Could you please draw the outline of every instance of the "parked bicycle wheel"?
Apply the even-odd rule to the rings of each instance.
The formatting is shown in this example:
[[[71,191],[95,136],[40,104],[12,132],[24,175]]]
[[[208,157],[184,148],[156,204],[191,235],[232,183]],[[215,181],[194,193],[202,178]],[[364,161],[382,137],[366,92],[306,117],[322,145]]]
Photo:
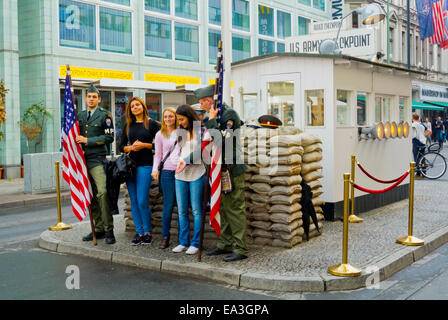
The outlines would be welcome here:
[[[444,175],[445,171],[446,173],[447,166],[445,158],[437,152],[430,152],[423,155],[419,160],[417,168],[426,178],[431,179],[437,179]]]
[[[439,153],[439,144],[437,143],[432,143],[427,147],[429,153],[430,152],[434,152]]]

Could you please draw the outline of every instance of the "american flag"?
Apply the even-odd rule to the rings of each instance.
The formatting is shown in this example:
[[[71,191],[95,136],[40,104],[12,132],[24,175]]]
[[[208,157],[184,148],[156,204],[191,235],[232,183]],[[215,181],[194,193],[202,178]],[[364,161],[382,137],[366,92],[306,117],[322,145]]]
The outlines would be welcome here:
[[[76,111],[74,104],[72,90],[70,84],[70,72],[68,69],[65,84],[64,109],[64,121],[62,133],[63,157],[63,178],[70,185],[72,209],[77,218],[81,221],[86,217],[88,208],[92,199],[92,191],[88,175],[86,164],[81,146],[75,140],[76,136],[80,136],[80,131]]]
[[[440,44],[447,40],[448,40],[448,33],[445,24],[444,17],[444,13],[446,17],[446,3],[445,5],[446,0],[433,0],[432,6],[433,8],[433,15],[434,35],[428,38],[431,44]]]
[[[219,69],[217,73],[217,78],[219,78],[218,85],[218,91],[216,95],[214,96],[214,100],[217,101],[217,107],[219,111],[217,116],[217,120],[218,124],[219,125],[221,121],[223,105],[222,106],[223,94],[223,87],[224,71],[224,67],[223,58],[222,58],[221,58],[221,62],[219,66]],[[221,57],[222,57],[222,52],[218,51],[218,61],[219,59]]]

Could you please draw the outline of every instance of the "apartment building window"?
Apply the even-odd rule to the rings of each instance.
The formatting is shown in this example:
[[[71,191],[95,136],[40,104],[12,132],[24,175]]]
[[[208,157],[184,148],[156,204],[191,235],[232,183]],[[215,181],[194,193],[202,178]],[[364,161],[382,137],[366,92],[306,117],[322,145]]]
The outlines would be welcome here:
[[[145,0],[145,10],[157,12],[165,14],[170,14],[170,1],[172,0]]]
[[[394,28],[390,27],[392,28],[389,28],[389,59],[391,59],[395,56],[394,47]]]
[[[97,43],[99,38],[99,51],[128,54],[132,54],[132,10],[130,7],[130,0],[107,0],[99,1],[87,0],[83,2],[68,0],[59,0],[59,42],[61,46],[94,50],[98,50]]]
[[[219,40],[221,40],[221,31],[219,30],[209,29],[208,37],[209,43],[209,63],[215,65],[216,65],[217,61],[218,45]]]
[[[274,9],[262,5],[258,5],[258,9],[259,35],[264,35],[272,37],[274,36]]]
[[[130,0],[103,0],[101,1],[108,2],[112,3],[126,6],[130,6]]]
[[[313,8],[315,8],[322,11],[325,11],[325,0],[313,0]]]
[[[250,36],[245,36],[236,34],[232,34],[232,61],[235,62],[241,60],[246,59],[251,57]]]
[[[352,28],[359,28],[359,23],[358,14],[355,12],[353,12],[352,15]]]
[[[259,55],[262,55],[271,53],[275,52],[275,43],[276,42],[267,40],[261,39],[259,39]]]
[[[68,0],[59,0],[59,37],[60,45],[70,47],[96,50],[96,11],[94,5]]]
[[[291,36],[291,14],[278,10],[277,11],[277,37],[281,39],[284,39]]]
[[[221,25],[221,0],[208,0],[209,5],[208,9],[209,15],[209,23],[212,24],[217,25]]]
[[[179,17],[188,19],[197,20],[198,18],[198,9],[197,0],[176,0],[175,3],[175,15]]]
[[[145,55],[151,57],[161,58],[168,59],[172,59],[172,44],[171,21],[154,17],[145,16]]]
[[[145,55],[150,57],[199,63],[199,31],[198,12],[197,0],[145,0]],[[190,20],[190,23],[185,20]]]
[[[302,17],[299,16],[298,19],[298,35],[305,35],[309,34],[309,29],[310,19],[309,19]]]
[[[113,9],[100,7],[100,47],[101,51],[105,51],[129,54],[132,54],[132,17],[130,12],[124,12]]]
[[[311,6],[311,0],[297,0],[298,3],[312,7]]]
[[[402,32],[402,39],[401,43],[402,47],[402,55],[401,57],[402,61],[400,62],[405,63],[407,60],[407,56],[406,58],[407,53],[406,40],[406,33],[404,32]]]
[[[251,32],[250,31],[250,5],[249,1],[241,0],[233,0],[232,3],[232,25],[234,29]]]

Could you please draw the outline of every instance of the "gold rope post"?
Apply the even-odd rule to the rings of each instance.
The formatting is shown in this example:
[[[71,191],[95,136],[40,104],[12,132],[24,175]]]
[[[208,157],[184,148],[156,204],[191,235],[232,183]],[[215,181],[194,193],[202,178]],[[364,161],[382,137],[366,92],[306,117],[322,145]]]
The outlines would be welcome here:
[[[59,168],[60,164],[59,161],[55,161],[56,179],[56,183],[57,201],[58,219],[58,223],[54,225],[49,227],[49,230],[54,231],[58,231],[71,229],[72,227],[73,226],[63,223],[62,220],[61,208],[60,183]]]
[[[355,177],[355,170],[356,156],[352,154],[351,159],[351,185],[350,189],[351,193],[351,213],[349,217],[349,222],[352,223],[360,223],[364,221],[363,219],[358,217],[354,214],[355,202],[355,197],[354,193],[355,193],[354,187]]]
[[[408,236],[397,238],[396,242],[400,244],[412,246],[419,246],[424,244],[424,241],[418,238],[413,236],[413,218],[414,196],[414,187],[415,175],[414,177],[415,171],[415,162],[410,162],[410,176],[409,199],[409,219],[408,232]]]
[[[348,264],[348,219],[349,193],[350,173],[344,173],[344,211],[343,234],[343,245],[342,260],[342,264],[331,266],[328,268],[328,272],[333,275],[347,277],[355,277],[361,275],[361,269],[352,265]]]

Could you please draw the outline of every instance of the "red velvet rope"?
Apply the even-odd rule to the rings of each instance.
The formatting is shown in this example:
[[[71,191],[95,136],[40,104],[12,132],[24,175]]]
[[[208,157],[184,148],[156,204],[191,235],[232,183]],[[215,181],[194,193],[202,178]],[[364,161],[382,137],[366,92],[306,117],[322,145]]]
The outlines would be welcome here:
[[[396,182],[402,178],[403,177],[399,177],[393,180],[386,181],[384,180],[380,180],[376,178],[371,175],[363,168],[359,162],[356,162],[358,166],[362,171],[363,172],[370,178],[375,181],[380,183],[387,184]]]
[[[369,193],[377,194],[386,192],[394,188],[400,184],[409,174],[409,171],[408,171],[401,177],[400,177],[398,181],[394,184],[383,190],[372,190],[361,187],[358,185],[354,183],[353,186],[359,190]]]

